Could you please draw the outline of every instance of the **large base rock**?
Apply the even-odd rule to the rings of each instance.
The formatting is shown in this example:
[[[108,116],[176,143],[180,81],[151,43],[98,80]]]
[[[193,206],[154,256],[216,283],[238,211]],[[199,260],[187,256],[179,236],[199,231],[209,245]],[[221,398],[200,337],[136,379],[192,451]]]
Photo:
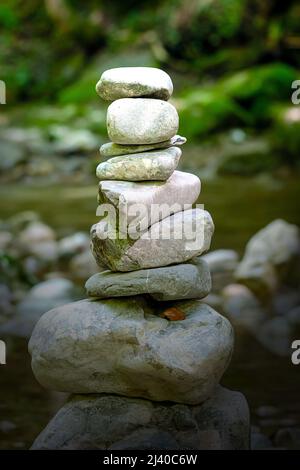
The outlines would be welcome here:
[[[233,337],[232,328],[228,320],[200,301],[194,300],[165,303],[152,301],[141,296],[97,301],[85,300],[69,304],[47,312],[39,321],[30,340],[29,347],[32,357],[32,367],[37,380],[45,387],[54,390],[75,393],[114,393],[127,396],[142,397],[157,401],[174,401],[179,403],[198,404],[211,397],[229,363],[233,346]],[[158,315],[171,308],[183,314],[184,321],[170,321]]]
[[[224,449],[249,449],[249,412],[247,402],[241,393],[218,387],[214,396],[201,405],[191,406],[176,404],[160,404],[145,400],[105,395],[83,396],[74,396],[60,410],[34,442],[32,449],[100,449],[123,450],[137,450],[184,449],[188,450],[209,449],[219,450]]]

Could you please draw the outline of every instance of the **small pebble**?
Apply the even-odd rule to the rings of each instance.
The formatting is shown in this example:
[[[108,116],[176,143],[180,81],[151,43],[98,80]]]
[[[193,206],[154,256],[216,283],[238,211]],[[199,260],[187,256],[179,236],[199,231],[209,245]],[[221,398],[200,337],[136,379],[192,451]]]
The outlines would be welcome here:
[[[166,310],[161,314],[160,313],[160,317],[165,318],[166,318],[171,321],[178,321],[183,320],[186,318],[185,313],[181,310],[175,307],[173,307]]]

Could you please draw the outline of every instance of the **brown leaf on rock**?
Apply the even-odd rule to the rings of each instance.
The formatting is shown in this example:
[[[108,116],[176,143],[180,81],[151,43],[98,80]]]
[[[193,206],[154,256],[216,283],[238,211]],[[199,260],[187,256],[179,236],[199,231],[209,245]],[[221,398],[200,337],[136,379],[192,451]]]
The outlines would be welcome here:
[[[184,312],[178,308],[176,307],[172,307],[167,309],[159,315],[161,316],[159,317],[165,318],[171,321],[175,321],[184,320],[186,317]]]

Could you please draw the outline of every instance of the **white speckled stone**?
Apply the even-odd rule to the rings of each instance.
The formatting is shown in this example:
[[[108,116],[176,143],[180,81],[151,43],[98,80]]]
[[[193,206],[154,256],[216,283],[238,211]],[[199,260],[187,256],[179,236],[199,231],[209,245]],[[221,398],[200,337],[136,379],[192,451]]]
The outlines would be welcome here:
[[[178,114],[174,106],[167,102],[158,99],[136,98],[124,98],[113,102],[108,108],[107,113],[107,129],[110,140],[115,143],[122,144],[149,144],[162,142],[171,138],[178,132],[179,122]]]
[[[172,147],[167,149],[140,153],[121,156],[112,158],[105,162],[99,164],[96,170],[97,177],[101,180],[115,180],[136,181],[157,180],[164,181],[170,177],[178,165],[182,151],[176,147]]]
[[[102,99],[111,101],[123,98],[143,97],[158,98],[164,100],[168,100],[172,94],[173,90],[173,85],[170,76],[165,72],[157,68],[149,67],[121,67],[107,70],[101,75],[101,77],[96,86],[96,91]]]

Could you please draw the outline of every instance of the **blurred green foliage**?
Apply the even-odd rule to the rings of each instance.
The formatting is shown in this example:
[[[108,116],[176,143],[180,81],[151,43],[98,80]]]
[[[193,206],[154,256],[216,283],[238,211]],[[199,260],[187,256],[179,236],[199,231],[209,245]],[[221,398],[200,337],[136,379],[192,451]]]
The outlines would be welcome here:
[[[272,130],[272,138],[270,139],[273,153],[277,155],[280,162],[300,168],[300,106],[282,107],[274,108],[275,124]]]
[[[276,154],[247,153],[249,154],[234,155],[222,162],[218,170],[218,173],[224,175],[230,174],[234,174],[242,176],[252,176],[257,174],[261,172],[268,172],[274,170],[280,163],[278,158]]]
[[[97,58],[102,51],[111,57],[126,49],[131,61],[135,62],[135,49],[149,50],[157,64],[175,72],[193,74],[197,80],[217,77],[254,65],[276,61],[284,61],[296,68],[300,67],[299,48],[300,38],[299,34],[300,4],[295,0],[280,2],[273,0],[169,0],[120,1],[88,0],[84,2],[77,0],[2,0],[0,7],[1,42],[0,47],[1,78],[9,83],[10,101],[24,99],[53,99],[67,86],[87,75],[86,69],[90,71],[92,77],[101,71]],[[90,84],[89,79],[80,83],[84,89]],[[88,91],[81,96],[91,97]],[[70,92],[70,97],[78,97]]]
[[[179,109],[181,116],[181,131],[189,138],[201,137],[212,131],[228,127],[237,126],[255,127],[259,129],[268,125],[272,122],[272,113],[274,102],[288,100],[291,94],[291,84],[297,77],[296,70],[286,64],[274,63],[253,67],[230,75],[211,84],[182,92],[179,102]]]
[[[274,154],[282,154],[284,147],[287,161],[292,164],[299,160],[298,124],[281,123],[275,108],[290,104],[291,82],[300,77],[300,5],[298,0],[287,0],[280,2],[273,0],[118,0],[111,2],[103,0],[26,0],[2,0],[0,7],[0,24],[1,32],[0,51],[1,79],[7,82],[7,101],[11,105],[31,102],[31,111],[22,115],[23,124],[45,126],[60,122],[65,115],[74,126],[80,127],[84,115],[90,130],[105,133],[105,104],[96,98],[94,87],[103,70],[116,66],[141,65],[162,67],[171,74],[175,87],[174,101],[180,113],[180,132],[192,140],[210,138],[214,133],[238,126],[259,133],[272,130],[276,138],[272,144]],[[42,111],[35,105],[55,103],[56,117],[47,115],[48,109]],[[96,103],[100,111],[98,125],[94,116],[88,119],[89,107]],[[256,165],[252,156],[251,168]]]

